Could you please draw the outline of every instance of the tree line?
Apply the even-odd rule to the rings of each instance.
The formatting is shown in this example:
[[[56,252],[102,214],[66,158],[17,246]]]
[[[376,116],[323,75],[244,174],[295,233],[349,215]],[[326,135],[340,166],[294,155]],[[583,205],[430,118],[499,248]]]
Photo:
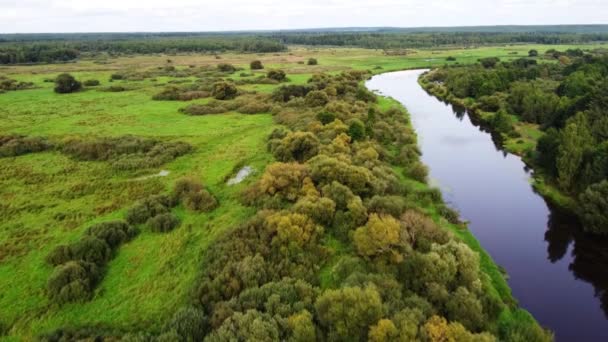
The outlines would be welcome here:
[[[228,51],[247,53],[259,53],[278,52],[286,50],[286,46],[278,40],[264,37],[234,36],[211,36],[190,38],[186,37],[168,38],[134,38],[122,40],[96,40],[92,39],[74,40],[67,39],[61,40],[15,41],[0,43],[0,64],[35,63],[42,63],[63,62],[73,60],[84,54],[92,55],[106,53],[111,55],[132,54],[177,53],[218,53]]]

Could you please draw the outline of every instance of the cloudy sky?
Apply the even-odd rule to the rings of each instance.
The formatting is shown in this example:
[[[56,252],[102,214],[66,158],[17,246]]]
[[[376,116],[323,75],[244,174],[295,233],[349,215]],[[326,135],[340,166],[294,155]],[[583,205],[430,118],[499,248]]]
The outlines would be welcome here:
[[[531,24],[608,24],[608,0],[299,0],[295,1],[289,0],[0,0],[0,33],[29,32],[94,32],[155,31],[207,31],[265,29],[283,29],[325,27],[370,26],[395,26],[399,27]]]

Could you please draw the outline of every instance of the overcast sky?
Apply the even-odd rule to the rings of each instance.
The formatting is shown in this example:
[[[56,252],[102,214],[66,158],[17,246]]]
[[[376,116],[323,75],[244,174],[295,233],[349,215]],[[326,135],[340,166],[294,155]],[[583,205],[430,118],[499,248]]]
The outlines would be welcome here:
[[[445,26],[557,24],[608,24],[608,0],[296,0],[82,0],[0,0],[0,33],[29,32],[86,32],[165,31],[208,31],[266,29],[280,29],[361,26],[390,26],[402,27]]]

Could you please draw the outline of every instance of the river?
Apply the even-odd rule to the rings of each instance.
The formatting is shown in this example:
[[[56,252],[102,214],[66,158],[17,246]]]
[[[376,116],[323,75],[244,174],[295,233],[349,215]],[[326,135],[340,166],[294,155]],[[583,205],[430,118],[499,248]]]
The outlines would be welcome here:
[[[608,341],[608,242],[582,233],[577,220],[552,208],[533,189],[530,183],[531,174],[519,157],[502,151],[494,142],[490,134],[474,124],[466,112],[458,110],[430,95],[416,81],[425,70],[410,70],[377,75],[367,82],[368,88],[398,101],[408,109],[418,136],[423,161],[430,169],[430,178],[441,190],[446,201],[461,213],[462,218],[470,222],[468,227],[497,263],[506,269],[513,294],[522,306],[533,314],[540,324],[554,331],[557,341]]]

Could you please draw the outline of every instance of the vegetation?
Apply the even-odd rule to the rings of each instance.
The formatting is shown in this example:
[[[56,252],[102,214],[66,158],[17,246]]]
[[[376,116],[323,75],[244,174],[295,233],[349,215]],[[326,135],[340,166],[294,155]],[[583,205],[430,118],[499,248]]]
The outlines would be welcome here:
[[[328,339],[376,339],[389,338],[429,340],[441,335],[458,339],[545,340],[549,337],[527,313],[517,307],[500,272],[451,209],[442,202],[440,192],[423,182],[427,172],[419,159],[416,138],[405,111],[389,100],[377,97],[361,86],[372,68],[382,65],[382,71],[416,67],[435,54],[429,51],[410,56],[390,56],[378,51],[356,49],[337,53],[322,49],[312,52],[300,50],[257,57],[268,70],[283,70],[283,81],[269,80],[266,75],[222,72],[214,55],[154,56],[108,58],[107,64],[82,61],[73,64],[5,67],[9,78],[34,84],[33,88],[0,95],[0,180],[0,288],[1,322],[3,333],[16,340],[67,340],[84,339],[127,340]],[[54,94],[53,79],[65,71],[79,80],[102,80],[103,86],[65,95]],[[503,52],[500,60],[509,61],[508,48],[438,51],[437,66],[451,53],[463,64]],[[223,53],[220,60],[239,70],[250,66],[252,55]],[[213,85],[224,82],[237,88],[237,97],[221,100],[212,98]],[[255,170],[240,183],[226,184],[246,165]],[[324,62],[309,68],[305,62],[312,57]],[[206,92],[208,96],[186,98],[187,92]],[[104,91],[110,85],[128,90],[123,92]],[[532,46],[513,47],[524,55]],[[359,308],[346,311],[340,305]]]
[[[482,66],[449,67],[440,69],[426,76],[427,87],[434,93],[448,98],[463,99],[469,97],[472,109],[481,111],[485,120],[491,127],[505,136],[509,147],[508,139],[521,140],[523,128],[532,126],[537,133],[530,137],[531,143],[519,151],[526,159],[540,170],[544,180],[566,194],[577,199],[579,204],[575,210],[579,212],[588,231],[601,234],[608,234],[608,227],[605,223],[607,213],[601,192],[608,177],[608,138],[606,127],[608,116],[605,109],[608,97],[608,58],[603,52],[585,53],[579,49],[569,49],[562,53],[551,48],[544,53],[545,63],[538,63],[538,59],[519,59],[505,63],[490,63],[481,59]],[[535,50],[531,50],[529,55],[534,55]]]

